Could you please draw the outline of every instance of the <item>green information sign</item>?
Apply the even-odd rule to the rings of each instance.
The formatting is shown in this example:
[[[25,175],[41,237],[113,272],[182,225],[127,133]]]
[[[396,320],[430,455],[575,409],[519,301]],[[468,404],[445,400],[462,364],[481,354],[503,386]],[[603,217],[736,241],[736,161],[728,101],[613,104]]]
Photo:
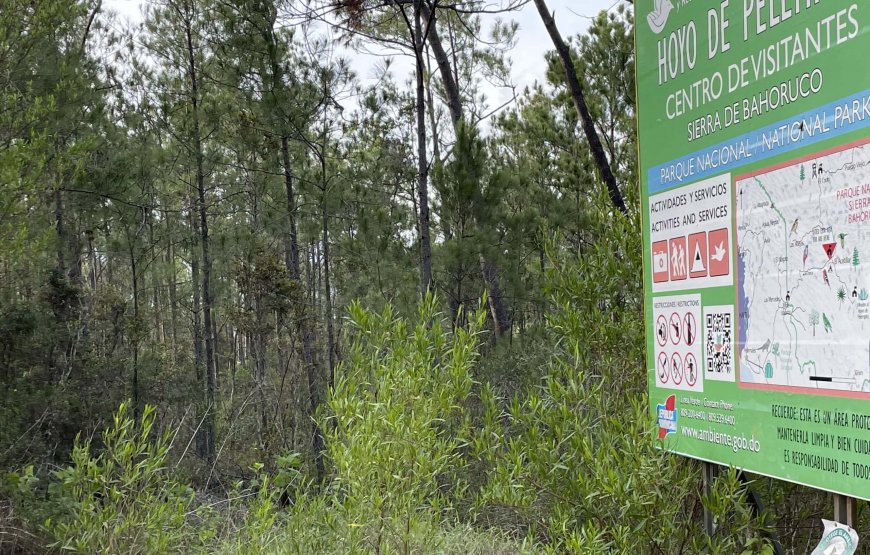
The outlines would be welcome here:
[[[640,162],[642,187],[648,368],[651,409],[666,449],[680,454],[847,495],[870,499],[870,80],[870,3],[862,0],[636,0],[636,26]]]

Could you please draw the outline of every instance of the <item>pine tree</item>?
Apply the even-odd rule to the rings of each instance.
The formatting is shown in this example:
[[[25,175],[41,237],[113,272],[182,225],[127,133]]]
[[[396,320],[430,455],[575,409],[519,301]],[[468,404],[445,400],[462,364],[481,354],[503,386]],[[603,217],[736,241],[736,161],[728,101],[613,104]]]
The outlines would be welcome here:
[[[200,454],[211,462],[216,455],[216,425],[217,419],[216,316],[217,292],[212,281],[213,261],[210,207],[214,205],[217,190],[212,181],[214,177],[211,139],[218,125],[218,106],[209,80],[204,78],[214,58],[208,46],[206,8],[202,0],[165,0],[149,7],[146,25],[151,34],[145,46],[162,61],[158,75],[159,91],[166,131],[175,139],[177,148],[187,156],[176,158],[175,170],[189,186],[185,191],[193,247],[190,251],[193,301],[193,339],[197,380],[204,395],[200,407],[204,418],[198,445]]]

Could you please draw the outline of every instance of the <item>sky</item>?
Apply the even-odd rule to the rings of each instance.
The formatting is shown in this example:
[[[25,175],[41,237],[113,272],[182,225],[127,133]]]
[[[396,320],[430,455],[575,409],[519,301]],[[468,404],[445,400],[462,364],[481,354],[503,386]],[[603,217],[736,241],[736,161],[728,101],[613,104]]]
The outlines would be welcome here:
[[[504,16],[518,22],[519,28],[516,47],[510,54],[513,80],[519,93],[524,87],[532,84],[536,81],[543,81],[545,74],[544,54],[554,48],[535,7],[531,2],[520,11]],[[588,27],[592,18],[602,10],[614,8],[622,0],[549,0],[548,6],[555,15],[556,22],[563,37],[569,37],[585,31]],[[115,11],[132,24],[137,24],[142,21],[141,8],[148,0],[104,0],[103,7]],[[344,55],[351,59],[351,65],[356,71],[363,83],[374,78],[376,64],[380,62],[380,57],[351,51],[347,51]],[[498,106],[510,99],[510,92],[489,87],[484,91],[490,99],[490,107]],[[398,81],[402,82],[412,76],[412,63],[397,61],[392,70]]]

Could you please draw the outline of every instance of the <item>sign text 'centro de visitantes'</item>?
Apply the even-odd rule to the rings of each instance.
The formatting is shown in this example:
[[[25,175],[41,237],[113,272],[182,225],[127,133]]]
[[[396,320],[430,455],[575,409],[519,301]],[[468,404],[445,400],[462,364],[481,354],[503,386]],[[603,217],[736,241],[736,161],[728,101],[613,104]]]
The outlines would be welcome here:
[[[665,447],[676,453],[843,494],[870,499],[870,74],[870,4],[855,0],[637,0],[636,21],[638,104],[645,268],[645,285],[650,411]]]

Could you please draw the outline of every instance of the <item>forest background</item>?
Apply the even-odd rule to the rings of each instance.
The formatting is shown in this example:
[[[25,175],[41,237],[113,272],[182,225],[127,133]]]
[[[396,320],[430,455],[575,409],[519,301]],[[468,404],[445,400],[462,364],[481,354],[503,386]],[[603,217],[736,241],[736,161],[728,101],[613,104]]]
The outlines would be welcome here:
[[[146,3],[141,25],[126,30],[100,0],[5,0],[0,18],[0,553],[769,553],[776,541],[793,553],[807,553],[829,504],[826,495],[762,478],[747,484],[728,471],[704,494],[699,464],[658,451],[647,408],[634,83],[633,9],[621,1],[592,19],[587,32],[565,39],[544,0],[463,1],[423,0],[156,0]],[[513,88],[511,52],[519,29],[510,14],[533,6],[554,49],[539,60],[546,80]],[[347,51],[391,51],[412,76],[403,82],[387,57],[362,79]],[[703,534],[703,508],[716,516],[716,535]],[[487,91],[510,90],[508,100],[494,105]],[[748,487],[771,511],[752,511]]]

